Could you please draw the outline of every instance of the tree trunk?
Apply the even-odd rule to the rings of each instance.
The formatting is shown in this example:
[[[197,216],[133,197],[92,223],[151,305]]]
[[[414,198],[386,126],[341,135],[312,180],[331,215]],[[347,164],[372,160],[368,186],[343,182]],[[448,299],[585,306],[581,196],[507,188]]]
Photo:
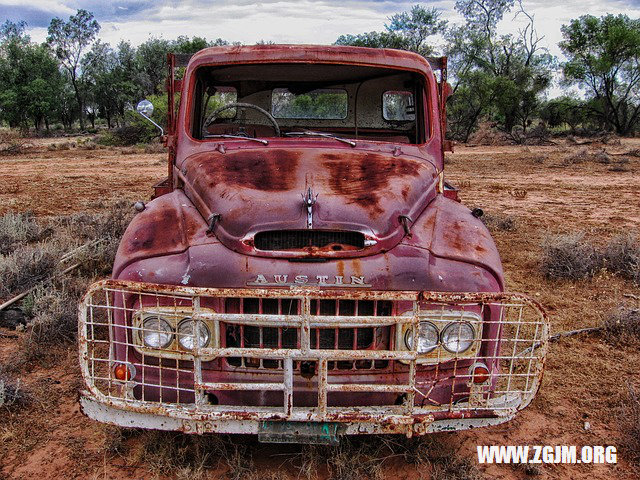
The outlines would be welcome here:
[[[81,131],[85,129],[84,107],[75,76],[76,75],[71,74],[72,87],[73,85],[75,95],[79,110],[79,119]]]

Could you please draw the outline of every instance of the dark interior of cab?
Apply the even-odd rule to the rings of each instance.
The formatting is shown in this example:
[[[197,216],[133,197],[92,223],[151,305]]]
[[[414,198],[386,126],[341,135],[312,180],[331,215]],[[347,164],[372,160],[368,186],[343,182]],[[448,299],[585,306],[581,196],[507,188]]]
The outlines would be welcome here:
[[[429,128],[423,104],[427,101],[424,77],[413,72],[371,66],[327,64],[269,64],[258,64],[200,67],[196,72],[193,107],[191,114],[191,132],[194,137],[202,140],[241,137],[257,139],[275,137],[333,137],[415,144],[424,142]]]

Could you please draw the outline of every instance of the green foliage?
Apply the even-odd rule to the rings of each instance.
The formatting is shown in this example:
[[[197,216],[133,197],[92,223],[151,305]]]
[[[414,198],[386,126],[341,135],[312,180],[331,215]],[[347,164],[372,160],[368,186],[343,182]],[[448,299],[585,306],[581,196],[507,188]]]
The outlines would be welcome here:
[[[74,90],[79,112],[81,128],[84,129],[84,111],[86,94],[79,78],[79,69],[84,51],[94,40],[101,27],[91,13],[80,8],[75,15],[70,16],[67,22],[57,17],[52,20],[48,28],[47,42],[54,50],[57,57],[68,74]]]
[[[541,119],[547,123],[551,127],[560,127],[566,124],[570,127],[572,134],[576,132],[578,126],[585,123],[588,117],[587,102],[579,99],[566,96],[546,101],[542,106],[539,113]]]
[[[390,23],[385,25],[385,32],[372,32],[355,35],[341,35],[334,44],[380,48],[394,48],[412,51],[427,56],[433,53],[432,47],[426,43],[429,37],[445,31],[447,22],[440,19],[440,11],[435,8],[428,8],[418,5],[414,5],[409,12],[403,12],[390,17]]]
[[[566,83],[576,84],[588,90],[596,101],[594,113],[608,130],[614,130],[621,135],[627,135],[637,130],[640,123],[640,19],[631,19],[625,15],[609,15],[598,18],[588,15],[573,20],[567,25],[562,26],[563,41],[559,45],[568,60],[563,66]]]
[[[543,94],[550,85],[555,59],[539,46],[541,40],[534,27],[534,18],[523,9],[521,2],[515,16],[524,16],[527,21],[526,27],[516,35],[498,35],[497,25],[515,5],[515,0],[458,0],[455,9],[465,17],[465,24],[451,28],[447,33],[447,55],[450,59],[451,72],[456,81],[450,109],[451,132],[454,137],[466,141],[481,117],[491,117],[505,131],[510,134],[516,131],[526,133],[541,105]]]
[[[25,23],[17,24],[7,21],[0,29],[0,119],[7,121],[11,127],[19,127],[26,129],[31,121],[37,130],[44,120],[47,124],[52,112],[55,108],[63,88],[63,79],[58,70],[58,65],[49,48],[45,45],[38,45],[31,42],[29,37],[24,34]]]

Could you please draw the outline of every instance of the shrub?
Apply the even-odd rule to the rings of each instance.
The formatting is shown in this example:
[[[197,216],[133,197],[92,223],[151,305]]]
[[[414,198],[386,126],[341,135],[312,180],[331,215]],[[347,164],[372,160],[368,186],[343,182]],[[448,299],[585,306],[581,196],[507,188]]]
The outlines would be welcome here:
[[[0,375],[0,408],[11,409],[26,406],[29,402],[30,398],[28,394],[21,388],[19,380],[13,382],[3,375]]]
[[[593,245],[584,239],[584,233],[579,233],[555,235],[547,237],[543,242],[542,248],[541,271],[547,279],[564,279],[577,280],[592,276],[602,265],[602,256]]]
[[[68,278],[64,279],[56,279],[53,283],[38,286],[33,295],[33,311],[35,315],[29,323],[29,333],[26,340],[26,349],[32,357],[37,357],[43,350],[46,356],[46,349],[41,348],[47,346],[61,344],[73,341],[76,337],[77,325],[77,305],[87,286],[87,281],[81,278]]]
[[[20,293],[32,287],[53,274],[56,269],[61,254],[57,247],[50,243],[43,243],[33,246],[27,246],[19,248],[10,254],[5,256],[0,256],[0,297],[5,297]]]
[[[156,135],[155,132],[150,132],[149,129],[142,125],[130,125],[128,126],[121,127],[109,132],[105,132],[97,139],[99,144],[110,146],[132,146],[141,143],[147,143]]]
[[[622,345],[635,345],[640,343],[640,309],[621,307],[604,322],[604,337],[607,342],[615,346]]]
[[[0,156],[10,156],[20,154],[30,145],[24,140],[20,136],[19,132],[12,130],[4,129],[0,129]]]
[[[480,217],[483,222],[490,230],[495,231],[508,231],[510,232],[516,230],[517,226],[516,221],[512,216],[507,215],[495,214],[490,214],[486,213],[481,217]]]
[[[0,216],[0,255],[5,255],[10,253],[20,245],[37,241],[49,234],[51,230],[41,227],[32,214],[28,212],[24,213],[10,213]]]
[[[640,241],[633,233],[618,235],[607,246],[604,253],[604,257],[607,268],[613,272],[638,284],[640,284]]]
[[[624,443],[626,453],[630,461],[640,466],[640,396],[633,387],[629,384],[627,397],[623,403],[621,417],[620,415],[622,431],[626,438]]]

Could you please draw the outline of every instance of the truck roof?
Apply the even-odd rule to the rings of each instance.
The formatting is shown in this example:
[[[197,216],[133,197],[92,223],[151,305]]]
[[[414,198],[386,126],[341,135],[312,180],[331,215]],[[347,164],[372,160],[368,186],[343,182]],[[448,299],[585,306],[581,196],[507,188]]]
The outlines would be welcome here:
[[[203,65],[220,65],[258,63],[321,63],[362,65],[394,68],[415,71],[427,76],[432,72],[432,65],[438,69],[442,60],[438,58],[428,59],[415,53],[401,50],[333,45],[272,45],[230,46],[212,47],[204,49],[192,56],[189,62],[190,69]]]

